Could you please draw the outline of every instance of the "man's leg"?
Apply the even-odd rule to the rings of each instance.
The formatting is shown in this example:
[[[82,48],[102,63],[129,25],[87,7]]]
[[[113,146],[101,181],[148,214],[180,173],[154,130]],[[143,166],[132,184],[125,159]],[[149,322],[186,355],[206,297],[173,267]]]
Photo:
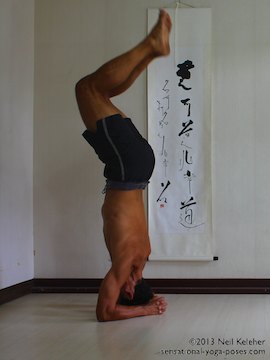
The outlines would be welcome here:
[[[78,82],[76,86],[76,95],[81,115],[86,127],[91,130],[94,130],[96,121],[107,116],[114,114],[119,113],[125,116],[121,111],[114,106],[110,100],[111,97],[118,95],[131,86],[131,85],[146,67],[155,57],[169,55],[169,34],[171,27],[171,23],[169,15],[163,10],[161,10],[158,22],[147,37],[139,44],[134,48],[126,53],[106,63],[95,72],[85,77]]]

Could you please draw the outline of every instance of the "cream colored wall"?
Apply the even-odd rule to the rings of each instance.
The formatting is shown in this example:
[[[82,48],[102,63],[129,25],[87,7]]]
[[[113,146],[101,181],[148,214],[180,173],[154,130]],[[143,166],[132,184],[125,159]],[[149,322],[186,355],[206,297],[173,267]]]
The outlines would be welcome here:
[[[93,151],[81,136],[84,127],[80,119],[74,96],[74,84],[81,77],[93,71],[104,62],[132,47],[145,36],[147,27],[147,8],[171,5],[173,1],[149,0],[45,0],[36,0],[35,35],[35,101],[34,124],[34,205],[35,277],[71,277],[92,278],[104,276],[110,264],[103,240],[100,212],[103,197],[101,193],[104,182],[102,174],[103,168]],[[154,278],[244,278],[269,277],[270,243],[268,239],[270,228],[268,204],[270,199],[269,183],[270,165],[268,160],[270,127],[268,104],[270,81],[270,25],[269,21],[270,5],[269,0],[185,0],[191,5],[198,7],[211,7],[213,15],[213,213],[214,233],[219,261],[207,263],[189,262],[149,262],[144,276]],[[147,122],[146,77],[145,72],[127,93],[116,99],[116,104],[133,119],[139,130],[145,135]]]
[[[34,0],[1,0],[0,5],[0,116],[0,289],[31,279],[34,275],[33,264],[33,127],[33,81],[34,73],[33,69],[34,63]]]

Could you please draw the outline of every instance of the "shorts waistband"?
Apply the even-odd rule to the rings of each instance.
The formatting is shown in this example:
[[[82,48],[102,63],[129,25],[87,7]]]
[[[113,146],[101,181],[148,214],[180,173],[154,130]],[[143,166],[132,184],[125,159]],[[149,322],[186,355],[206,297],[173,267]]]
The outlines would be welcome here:
[[[111,189],[120,190],[124,190],[129,191],[127,190],[145,189],[147,186],[149,182],[150,181],[142,182],[124,182],[120,181],[106,180],[106,184],[103,190],[103,193],[106,193],[106,191]]]

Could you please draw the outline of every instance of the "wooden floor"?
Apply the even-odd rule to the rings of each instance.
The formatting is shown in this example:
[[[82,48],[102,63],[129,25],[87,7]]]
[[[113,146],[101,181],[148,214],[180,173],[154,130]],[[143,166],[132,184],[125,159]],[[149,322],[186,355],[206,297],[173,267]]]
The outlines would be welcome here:
[[[95,305],[97,296],[93,294],[32,294],[0,306],[0,360],[7,360],[113,360],[141,360],[180,359],[184,360],[195,359],[244,359],[270,359],[270,295],[166,295],[168,306],[167,313],[161,316],[145,317],[122,321],[106,323],[98,323],[95,318]]]

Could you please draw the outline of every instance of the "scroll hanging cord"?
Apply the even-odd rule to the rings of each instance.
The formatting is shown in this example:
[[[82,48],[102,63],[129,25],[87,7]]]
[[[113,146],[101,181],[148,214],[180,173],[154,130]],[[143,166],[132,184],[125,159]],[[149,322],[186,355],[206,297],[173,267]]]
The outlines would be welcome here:
[[[177,39],[178,25],[178,19],[177,12],[178,8],[181,8],[181,6],[189,7],[190,8],[194,8],[193,6],[182,2],[183,1],[179,0],[177,2],[176,0],[174,15],[174,65],[176,68],[178,62],[176,58],[177,56],[176,52],[177,46],[176,48],[177,43]]]
[[[174,13],[174,65],[175,69],[177,65],[177,61],[176,56],[177,56],[176,52],[177,38],[178,22],[177,10],[178,10],[180,4],[178,0],[176,3],[176,5]]]

